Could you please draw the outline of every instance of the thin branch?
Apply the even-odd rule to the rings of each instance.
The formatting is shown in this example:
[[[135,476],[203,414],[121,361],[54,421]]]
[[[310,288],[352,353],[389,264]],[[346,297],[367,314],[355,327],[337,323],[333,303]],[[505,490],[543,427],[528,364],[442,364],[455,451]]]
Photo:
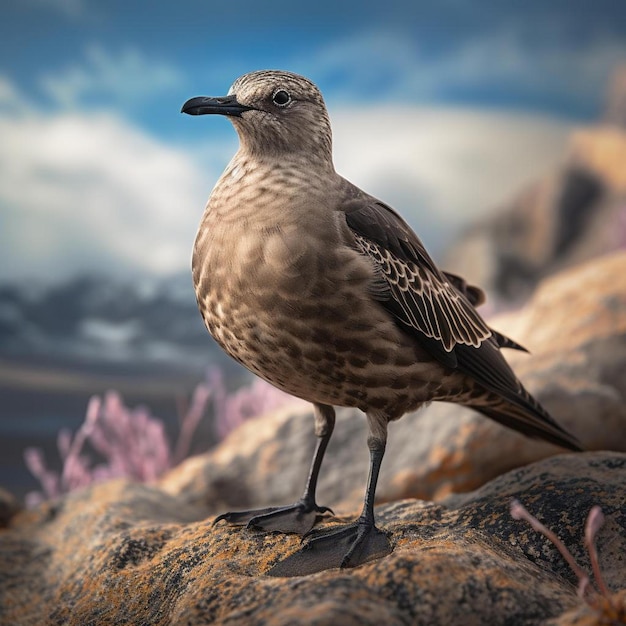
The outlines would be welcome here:
[[[517,520],[523,520],[530,524],[533,529],[543,535],[554,544],[576,575],[579,580],[577,593],[579,597],[583,599],[586,591],[590,583],[589,577],[581,567],[576,562],[574,558],[567,548],[557,535],[542,524],[537,518],[530,514],[518,500],[515,499],[510,502],[510,512],[512,517]]]
[[[596,505],[590,510],[585,527],[585,542],[589,555],[595,579],[601,594],[608,598],[610,593],[605,583],[599,564],[597,549],[595,543],[596,534],[604,523],[605,519],[600,507]]]

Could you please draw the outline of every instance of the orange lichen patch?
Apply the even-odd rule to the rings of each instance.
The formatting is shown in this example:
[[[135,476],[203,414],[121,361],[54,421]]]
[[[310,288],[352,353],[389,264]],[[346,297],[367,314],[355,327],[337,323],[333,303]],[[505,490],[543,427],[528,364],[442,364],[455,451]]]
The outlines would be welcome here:
[[[416,468],[406,468],[395,474],[390,484],[390,499],[417,498],[438,501],[453,492],[467,491],[480,485],[482,481],[476,480],[471,461],[472,451],[472,446],[475,442],[474,434],[475,428],[472,424],[459,420],[459,426],[454,432],[454,440],[449,441],[444,445],[438,445],[431,448],[426,459]]]
[[[394,550],[390,555],[352,570],[331,569],[303,577],[275,578],[266,574],[275,564],[301,548],[299,536],[254,532],[203,519],[204,511],[158,489],[119,481],[80,491],[30,513],[18,514],[10,529],[0,530],[0,624],[62,623],[71,626],[133,624],[201,626],[208,623],[288,626],[293,623],[344,624],[464,624],[501,623],[523,618],[525,623],[541,623],[579,605],[572,579],[559,556],[534,533],[510,518],[507,504],[512,493],[537,510],[571,547],[579,540],[580,502],[592,492],[607,513],[607,522],[599,535],[598,550],[606,567],[607,584],[614,589],[624,577],[619,567],[626,544],[626,533],[619,507],[623,503],[625,454],[598,453],[560,456],[506,475],[470,494],[452,496],[440,505],[408,500],[376,508],[379,527],[390,533]],[[354,518],[355,510],[349,516],[327,520],[324,525],[331,528]]]
[[[366,581],[380,590],[382,598],[394,596],[401,590],[404,596],[422,599],[410,607],[410,617],[418,623],[444,624],[449,623],[501,623],[517,601],[528,594],[528,589],[541,583],[545,602],[553,602],[555,606],[572,606],[577,601],[563,594],[563,586],[531,566],[520,568],[496,549],[478,537],[464,539],[444,533],[428,541],[398,546],[393,554],[385,559],[362,568],[368,571]],[[493,600],[497,597],[498,611],[483,610],[480,622],[473,613],[473,607],[479,604],[486,608],[493,605]],[[425,579],[430,581],[428,585],[424,585]]]

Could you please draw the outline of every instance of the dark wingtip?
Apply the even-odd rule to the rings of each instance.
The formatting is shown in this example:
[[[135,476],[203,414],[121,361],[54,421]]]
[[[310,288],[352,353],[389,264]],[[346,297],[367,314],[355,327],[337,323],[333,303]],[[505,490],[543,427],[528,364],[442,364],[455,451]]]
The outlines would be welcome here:
[[[506,336],[492,329],[491,330],[493,335],[499,348],[505,348],[512,349],[528,353],[531,353],[528,349]]]

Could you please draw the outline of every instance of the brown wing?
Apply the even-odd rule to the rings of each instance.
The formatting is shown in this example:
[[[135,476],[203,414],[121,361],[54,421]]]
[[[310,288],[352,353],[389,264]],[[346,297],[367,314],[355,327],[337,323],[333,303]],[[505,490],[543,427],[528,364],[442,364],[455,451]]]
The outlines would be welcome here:
[[[353,234],[356,248],[372,260],[381,278],[373,296],[394,316],[396,320],[440,362],[473,378],[488,392],[469,405],[507,426],[534,437],[539,437],[571,449],[580,450],[580,443],[557,423],[549,415],[524,388],[500,353],[501,347],[523,348],[511,340],[490,329],[475,310],[472,302],[481,302],[482,291],[468,285],[460,277],[445,274],[438,269],[415,234],[401,217],[389,207],[370,197],[357,195],[343,206],[346,222]],[[494,406],[490,393],[500,398]]]
[[[478,287],[470,284],[463,278],[445,270],[443,273],[450,283],[452,283],[457,290],[463,294],[474,307],[478,307],[484,303],[486,299],[484,291]],[[508,337],[491,328],[491,332],[499,347],[513,349],[525,352],[529,352],[526,348]]]
[[[478,347],[493,334],[463,292],[455,287],[453,280],[438,269],[413,231],[393,210],[382,203],[374,201],[363,205],[353,202],[346,212],[346,220],[354,235],[357,248],[375,262],[388,286],[390,298],[385,304],[398,320],[436,342],[449,354],[457,344]]]

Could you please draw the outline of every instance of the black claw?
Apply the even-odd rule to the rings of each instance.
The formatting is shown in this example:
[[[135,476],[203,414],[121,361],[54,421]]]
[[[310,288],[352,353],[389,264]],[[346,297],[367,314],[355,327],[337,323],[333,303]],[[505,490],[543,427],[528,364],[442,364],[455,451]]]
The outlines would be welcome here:
[[[213,520],[212,525],[213,526],[217,525],[220,521],[227,519],[227,515],[229,514],[223,514],[218,516]]]
[[[279,507],[267,507],[269,508],[255,510],[228,512],[217,516],[213,522],[213,526],[217,524],[221,521],[225,521],[229,524],[237,526],[244,526],[248,524],[251,518],[269,514],[274,511],[279,509]]]
[[[270,507],[263,509],[226,513],[219,516],[214,520],[213,525],[223,520],[232,525],[245,526],[249,529],[270,532],[281,532],[307,535],[321,516],[328,512],[333,512],[327,507],[319,507],[315,504],[310,505],[305,502],[298,502],[292,505],[281,507]]]

